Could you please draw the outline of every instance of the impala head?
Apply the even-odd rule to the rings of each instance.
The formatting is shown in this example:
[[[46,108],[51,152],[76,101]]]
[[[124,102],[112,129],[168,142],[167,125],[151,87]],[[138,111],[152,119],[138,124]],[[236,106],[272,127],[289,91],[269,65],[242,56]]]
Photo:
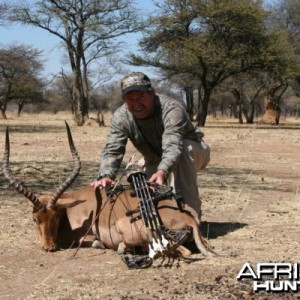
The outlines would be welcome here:
[[[49,207],[47,205],[51,199],[51,197],[46,195],[39,198],[42,204],[44,203],[42,207],[33,207],[33,220],[35,224],[36,228],[37,234],[39,238],[43,249],[47,251],[52,252],[58,250],[58,244],[57,246],[59,227],[61,223],[66,217],[66,209],[77,205],[85,201],[83,200],[77,200],[70,198],[59,198],[53,206]]]
[[[66,190],[74,182],[80,171],[81,165],[80,159],[73,142],[69,126],[66,122],[69,145],[74,162],[75,163],[74,168],[71,174],[57,189],[53,195],[46,195],[39,198],[29,190],[18,180],[14,179],[9,169],[9,157],[10,153],[9,134],[8,127],[6,131],[5,147],[3,161],[3,174],[9,181],[11,186],[13,186],[16,190],[27,198],[33,204],[33,219],[36,225],[37,233],[41,242],[43,249],[47,251],[57,251],[57,240],[59,227],[60,223],[66,214],[66,209],[74,206],[84,201],[83,200],[69,199],[64,197],[63,194]]]

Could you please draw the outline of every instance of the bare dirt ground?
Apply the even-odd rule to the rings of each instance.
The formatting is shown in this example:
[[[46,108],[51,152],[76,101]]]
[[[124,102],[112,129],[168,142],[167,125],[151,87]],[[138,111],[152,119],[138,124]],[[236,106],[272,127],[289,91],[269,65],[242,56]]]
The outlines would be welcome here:
[[[206,170],[199,174],[203,210],[202,229],[203,234],[216,251],[232,251],[236,256],[206,258],[195,250],[190,261],[181,260],[170,266],[159,266],[160,261],[156,261],[151,268],[139,270],[129,270],[118,255],[110,250],[99,250],[88,248],[81,248],[75,258],[71,259],[74,249],[70,249],[52,253],[42,251],[35,234],[30,202],[9,187],[1,172],[0,182],[0,299],[204,299],[300,299],[300,293],[268,294],[263,292],[253,293],[251,280],[236,281],[236,277],[244,263],[249,262],[255,266],[257,262],[282,261],[300,263],[299,241],[300,231],[300,181],[299,177],[300,163],[300,126],[296,123],[283,125],[279,127],[258,125],[253,126],[224,123],[208,122],[204,130],[206,142],[211,146],[211,161]],[[68,149],[63,117],[42,115],[33,117],[12,118],[5,121],[0,119],[0,153],[3,151],[5,127],[10,126],[11,150],[11,168],[15,175],[36,193],[52,192],[68,173],[72,167],[71,156]],[[97,175],[100,151],[105,143],[107,128],[91,127],[76,127],[69,118],[73,137],[83,164],[81,173],[73,187],[77,187],[89,184]],[[125,161],[135,152],[130,145]]]

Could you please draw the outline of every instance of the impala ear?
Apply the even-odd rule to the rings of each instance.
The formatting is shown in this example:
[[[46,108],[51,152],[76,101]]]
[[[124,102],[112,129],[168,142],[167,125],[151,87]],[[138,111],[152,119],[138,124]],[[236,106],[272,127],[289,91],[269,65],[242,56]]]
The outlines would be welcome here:
[[[60,208],[70,208],[78,205],[86,201],[87,200],[77,200],[73,198],[59,198],[56,203],[55,206],[55,207]]]

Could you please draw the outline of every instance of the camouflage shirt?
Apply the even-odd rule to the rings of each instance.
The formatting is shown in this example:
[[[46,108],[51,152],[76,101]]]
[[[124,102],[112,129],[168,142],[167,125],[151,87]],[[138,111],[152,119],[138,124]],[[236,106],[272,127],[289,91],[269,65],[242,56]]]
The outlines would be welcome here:
[[[107,139],[107,143],[101,154],[101,161],[99,173],[99,177],[106,174],[114,178],[119,170],[125,151],[128,138],[138,151],[143,155],[146,165],[158,164],[158,169],[163,170],[168,174],[172,169],[178,160],[182,151],[182,143],[183,139],[199,140],[203,137],[203,133],[192,124],[187,114],[184,106],[179,102],[166,96],[160,95],[155,95],[155,111],[152,117],[147,119],[135,119],[124,103],[114,114],[111,123],[110,131]]]

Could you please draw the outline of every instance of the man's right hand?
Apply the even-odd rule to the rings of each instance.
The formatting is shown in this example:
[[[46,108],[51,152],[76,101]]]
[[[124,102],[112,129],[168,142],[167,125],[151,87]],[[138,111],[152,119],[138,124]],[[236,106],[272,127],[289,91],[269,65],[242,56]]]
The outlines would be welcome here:
[[[149,180],[149,182],[158,183],[156,184],[163,185],[166,179],[165,171],[163,170],[158,170],[157,172],[153,174]]]
[[[108,177],[104,177],[99,180],[97,180],[91,183],[91,186],[95,187],[93,188],[97,188],[101,189],[107,187],[105,186],[109,186],[113,184],[113,180],[112,179]]]

